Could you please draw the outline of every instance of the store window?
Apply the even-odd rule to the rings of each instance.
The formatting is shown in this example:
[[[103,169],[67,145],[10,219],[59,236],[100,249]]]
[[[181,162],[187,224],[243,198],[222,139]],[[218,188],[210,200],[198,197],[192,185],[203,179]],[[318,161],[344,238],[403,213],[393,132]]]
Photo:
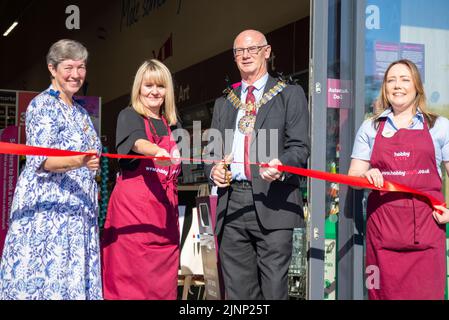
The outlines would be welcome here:
[[[378,95],[384,71],[391,62],[404,58],[408,59],[416,63],[421,73],[430,109],[442,116],[449,117],[449,92],[448,88],[449,80],[449,20],[446,15],[449,10],[449,2],[445,0],[368,0],[366,8],[366,49],[365,72],[366,96],[365,111],[367,115],[373,112],[374,103]]]
[[[182,174],[179,178],[179,183],[184,186],[189,184],[196,185],[208,183],[208,179],[205,175],[204,170],[204,163],[197,160],[202,159],[202,152],[207,143],[207,140],[201,140],[204,135],[204,131],[210,127],[211,123],[214,104],[214,100],[196,105],[183,108],[180,114],[182,124],[182,128],[188,131],[191,141],[191,145],[198,146],[201,148],[193,148],[190,150],[191,154],[191,158],[197,159],[191,163],[182,163]],[[199,139],[201,144],[193,143],[193,139]],[[193,135],[195,130],[200,136],[196,137]]]

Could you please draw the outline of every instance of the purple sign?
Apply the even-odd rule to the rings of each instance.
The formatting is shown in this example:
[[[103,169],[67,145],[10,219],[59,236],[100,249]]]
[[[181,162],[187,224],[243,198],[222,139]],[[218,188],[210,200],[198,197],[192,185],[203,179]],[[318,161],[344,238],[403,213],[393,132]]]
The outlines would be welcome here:
[[[102,134],[101,133],[100,123],[101,109],[101,99],[100,97],[90,96],[76,96],[75,99],[89,114],[91,118],[93,124],[96,130],[98,135]]]
[[[352,81],[348,80],[332,79],[327,79],[328,97],[328,103],[327,101],[328,108],[351,108],[352,106],[351,93],[351,89]]]

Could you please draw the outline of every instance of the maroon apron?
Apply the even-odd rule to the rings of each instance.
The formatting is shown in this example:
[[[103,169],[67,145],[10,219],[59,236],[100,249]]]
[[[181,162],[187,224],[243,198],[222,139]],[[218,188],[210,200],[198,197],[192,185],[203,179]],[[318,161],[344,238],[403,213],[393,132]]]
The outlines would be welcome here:
[[[378,286],[368,287],[369,299],[444,299],[446,270],[445,257],[445,225],[438,225],[431,214],[433,210],[429,204],[422,199],[407,193],[371,191],[368,199],[366,235],[366,268],[372,271],[378,268]],[[392,137],[384,137],[382,133],[386,122],[382,119],[377,133],[370,161],[371,167],[379,169],[386,180],[399,183],[429,194],[443,202],[444,197],[441,191],[442,183],[436,165],[434,145],[427,125],[424,120],[424,130],[399,129]],[[370,273],[370,277],[376,276],[376,272]]]
[[[159,166],[152,161],[142,159],[137,169],[132,171],[124,170],[118,178],[110,199],[102,242],[102,255],[103,287],[105,299],[158,299],[173,300],[177,299],[177,279],[179,263],[179,235],[178,212],[177,178],[180,172],[180,165]],[[171,130],[164,119],[169,135],[161,137],[151,133],[149,122],[145,119],[146,132],[148,140],[165,149],[169,152],[176,147],[176,142],[171,139]]]

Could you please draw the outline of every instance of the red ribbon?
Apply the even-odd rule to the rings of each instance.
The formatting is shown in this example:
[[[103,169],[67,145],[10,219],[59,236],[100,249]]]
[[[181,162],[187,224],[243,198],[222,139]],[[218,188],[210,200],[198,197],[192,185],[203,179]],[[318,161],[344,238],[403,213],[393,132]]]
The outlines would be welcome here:
[[[410,193],[425,198],[431,205],[433,207],[437,205],[445,206],[446,204],[431,196],[423,192],[411,188],[407,186],[385,180],[384,181],[383,187],[376,187],[370,183],[366,178],[349,176],[347,175],[329,173],[315,170],[279,165],[278,170],[294,174],[342,184],[381,191],[394,192],[401,192]],[[442,213],[438,209],[437,212]]]
[[[274,167],[281,171],[303,176],[356,187],[391,192],[403,192],[413,194],[424,198],[433,207],[436,205],[446,206],[446,204],[433,197],[422,192],[400,184],[384,180],[384,186],[380,188],[376,187],[370,183],[366,178],[356,177],[341,174],[331,173],[308,169],[299,168],[290,166],[279,165]],[[23,145],[4,142],[0,142],[0,153],[16,155],[43,156],[65,156],[88,155],[97,155],[94,153],[82,152],[56,149]],[[129,155],[102,153],[101,156],[118,159],[129,159],[133,158],[144,159],[170,160],[183,161],[206,162],[217,163],[223,160],[216,160],[181,158],[160,157],[137,155]],[[254,163],[250,163],[263,167],[269,167],[268,164]]]

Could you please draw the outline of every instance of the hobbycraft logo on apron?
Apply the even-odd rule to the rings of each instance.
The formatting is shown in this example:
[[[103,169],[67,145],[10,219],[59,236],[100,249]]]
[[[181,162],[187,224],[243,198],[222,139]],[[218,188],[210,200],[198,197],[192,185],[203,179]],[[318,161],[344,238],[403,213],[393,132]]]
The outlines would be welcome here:
[[[410,156],[411,152],[394,152],[393,157],[394,155],[395,160],[408,160],[408,159]]]
[[[387,176],[401,176],[403,177],[407,175],[413,175],[430,174],[430,169],[416,169],[414,170],[409,170],[405,171],[401,170],[389,171],[384,171],[383,170],[382,175]]]
[[[154,172],[162,174],[166,176],[168,175],[168,170],[166,170],[162,168],[146,167],[145,169],[148,171]],[[172,172],[175,176],[180,170],[178,169],[176,169]]]
[[[160,168],[150,167],[146,167],[146,170],[149,171],[158,173],[162,174],[166,176],[168,175],[168,170],[167,170]]]

